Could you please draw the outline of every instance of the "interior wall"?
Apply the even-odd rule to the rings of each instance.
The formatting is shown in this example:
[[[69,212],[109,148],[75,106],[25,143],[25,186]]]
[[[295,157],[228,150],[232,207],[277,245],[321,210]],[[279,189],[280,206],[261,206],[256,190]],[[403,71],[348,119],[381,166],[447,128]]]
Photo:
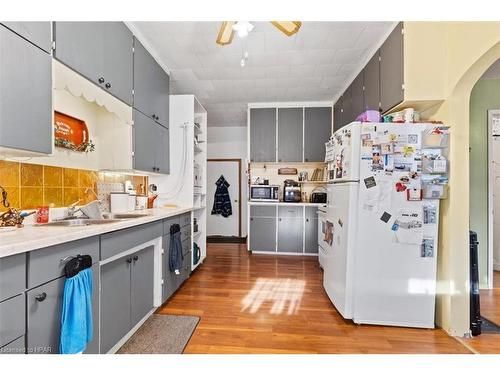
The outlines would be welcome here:
[[[438,28],[434,27],[435,22],[405,22],[405,34],[412,33],[411,39],[420,48],[412,48],[413,55],[405,54],[405,59],[418,59],[422,56],[432,56],[432,47],[429,51],[425,46],[430,42],[426,30],[432,26],[436,34],[431,37],[443,41],[444,61],[426,66],[428,73],[435,77],[434,84],[443,89],[442,104],[425,114],[431,120],[439,120],[451,126],[450,169],[449,199],[442,200],[440,218],[441,222],[438,258],[438,279],[436,309],[436,324],[443,328],[450,334],[456,336],[463,336],[469,334],[469,241],[468,237],[469,219],[469,107],[472,88],[482,75],[500,56],[500,22],[445,22]],[[418,69],[408,73],[418,77],[425,76],[427,72]]]
[[[247,199],[248,195],[247,162],[247,127],[235,126],[233,127],[208,127],[207,150],[208,159],[221,158],[236,158],[241,159],[242,163],[241,190],[242,204],[241,221],[241,227],[242,237],[247,237]],[[212,207],[207,207],[208,213]],[[207,214],[207,220],[210,220],[209,214]]]
[[[488,223],[489,219],[488,204],[488,127],[488,117],[487,110],[492,109],[500,109],[500,79],[480,79],[472,90],[470,102],[470,131],[469,135],[470,149],[469,161],[470,175],[469,185],[471,198],[470,205],[470,229],[478,233],[479,249],[479,268],[480,288],[488,288]],[[493,187],[494,203],[496,202],[493,233],[500,234],[500,167],[491,166],[492,170],[497,176],[492,176]],[[500,166],[500,139],[492,142],[492,146],[498,152],[492,152],[497,158],[496,162]],[[494,248],[500,251],[498,234],[494,242]],[[497,264],[499,259],[497,253]]]

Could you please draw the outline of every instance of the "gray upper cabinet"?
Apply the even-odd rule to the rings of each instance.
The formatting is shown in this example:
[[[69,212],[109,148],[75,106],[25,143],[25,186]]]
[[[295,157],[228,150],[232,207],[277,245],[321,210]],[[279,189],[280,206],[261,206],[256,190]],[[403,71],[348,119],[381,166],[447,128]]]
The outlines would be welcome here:
[[[334,108],[333,121],[333,132],[337,131],[339,129],[343,126],[342,111],[342,96],[340,96],[333,108]]]
[[[133,135],[134,158],[133,156],[134,165],[134,169],[148,172],[165,173],[169,173],[169,132],[170,131],[134,108],[133,113],[134,122]]]
[[[278,235],[277,252],[286,252],[303,253],[303,206],[298,206],[294,207],[290,206],[280,206],[278,209]]]
[[[131,297],[130,293],[131,283],[130,271],[132,266],[132,259],[129,257],[125,257],[101,266],[101,340],[100,348],[101,353],[107,353],[130,329],[130,317]]]
[[[52,49],[52,37],[51,22],[45,21],[34,21],[28,22],[24,21],[20,22],[16,21],[17,22],[2,22],[4,25],[13,31],[43,50],[48,53],[50,53]]]
[[[352,122],[365,110],[364,97],[364,74],[362,70],[351,84],[351,100]]]
[[[364,69],[364,101],[365,109],[374,110],[379,110],[380,98],[380,72],[379,55],[378,50],[367,64]]]
[[[132,106],[133,70],[133,35],[123,22],[54,22],[54,37],[56,44],[54,55],[61,62],[78,72],[127,104]]]
[[[383,44],[380,49],[380,99],[382,112],[385,112],[400,103],[404,100],[404,92],[403,88],[404,80],[403,72],[404,66],[403,57],[403,23],[400,22]]]
[[[250,111],[250,156],[251,162],[276,162],[276,108],[252,108]]]
[[[352,100],[352,86],[351,84],[346,90],[343,95],[343,99],[342,104],[343,104],[342,121],[343,125],[347,125],[353,121]]]
[[[150,246],[136,253],[132,256],[131,283],[131,327],[135,326],[143,317],[153,309],[154,271],[154,246]]]
[[[138,40],[134,38],[134,107],[147,116],[153,119],[164,126],[168,128],[169,108],[169,76],[161,67]]]
[[[308,107],[304,109],[304,162],[323,162],[325,157],[325,151],[323,146],[329,139],[332,133],[332,112],[330,107]]]
[[[318,222],[317,207],[305,207],[305,224],[304,222],[305,227],[304,234],[305,232],[304,251],[306,253],[318,253]]]
[[[31,152],[48,154],[52,152],[52,65],[51,56],[0,24],[0,82],[0,147],[4,147],[23,150]],[[20,114],[22,114],[22,124],[18,123]],[[30,110],[26,110],[28,104]]]
[[[278,108],[278,162],[302,162],[303,158],[303,108]]]

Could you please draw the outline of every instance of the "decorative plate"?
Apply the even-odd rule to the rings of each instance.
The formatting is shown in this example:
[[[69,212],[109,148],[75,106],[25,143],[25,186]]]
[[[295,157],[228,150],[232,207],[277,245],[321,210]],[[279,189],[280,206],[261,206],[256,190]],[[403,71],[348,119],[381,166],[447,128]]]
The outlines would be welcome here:
[[[57,147],[61,147],[75,151],[84,152],[94,151],[94,145],[89,137],[89,132],[86,124],[84,121],[63,113],[56,111],[54,113],[54,123],[55,145]]]

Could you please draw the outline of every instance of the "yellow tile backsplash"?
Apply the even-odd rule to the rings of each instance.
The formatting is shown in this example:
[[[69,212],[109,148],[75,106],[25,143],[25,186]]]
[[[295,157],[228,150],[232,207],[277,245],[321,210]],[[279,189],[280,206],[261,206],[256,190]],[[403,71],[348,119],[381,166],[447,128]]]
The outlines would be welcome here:
[[[0,160],[0,185],[7,191],[10,207],[26,209],[32,209],[42,205],[53,207],[63,207],[78,201],[81,205],[97,199],[92,191],[97,192],[97,182],[101,181],[108,182],[109,175],[95,171],[79,169],[58,167]],[[147,176],[131,176],[123,174],[113,174],[113,182],[123,182],[130,179],[139,193],[139,185],[147,186],[148,180]],[[0,206],[0,212],[5,211],[4,207]]]

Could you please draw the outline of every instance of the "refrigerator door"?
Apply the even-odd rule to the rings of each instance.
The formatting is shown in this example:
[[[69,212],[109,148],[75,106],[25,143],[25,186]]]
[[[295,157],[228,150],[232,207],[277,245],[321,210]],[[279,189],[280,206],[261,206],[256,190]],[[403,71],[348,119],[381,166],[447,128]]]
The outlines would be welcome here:
[[[340,182],[359,181],[359,167],[360,131],[361,123],[357,122],[354,122],[343,127],[335,132],[333,138],[334,142],[335,156],[333,178],[331,181],[335,183]]]
[[[439,205],[439,201],[433,200],[408,201],[407,189],[419,185],[419,179],[410,177],[412,170],[418,170],[418,165],[409,165],[410,159],[398,152],[394,154],[379,154],[379,147],[374,152],[369,142],[365,142],[361,149],[360,177],[355,260],[355,291],[353,320],[357,323],[434,328]],[[376,144],[383,145],[386,137],[399,139],[401,144],[412,143],[411,147],[416,150],[420,148],[421,135],[426,126],[416,125],[371,124],[362,126],[361,137],[366,140],[378,137]],[[379,155],[382,167],[378,167]],[[392,160],[386,158],[391,155]]]
[[[356,206],[358,191],[358,183],[353,182],[349,183],[329,184],[330,194],[333,198],[328,206],[327,219],[327,225],[331,225],[332,235],[324,264],[324,274],[323,285],[330,299],[340,314],[345,318],[352,318],[352,305],[353,297],[352,293],[354,248],[356,221]]]

